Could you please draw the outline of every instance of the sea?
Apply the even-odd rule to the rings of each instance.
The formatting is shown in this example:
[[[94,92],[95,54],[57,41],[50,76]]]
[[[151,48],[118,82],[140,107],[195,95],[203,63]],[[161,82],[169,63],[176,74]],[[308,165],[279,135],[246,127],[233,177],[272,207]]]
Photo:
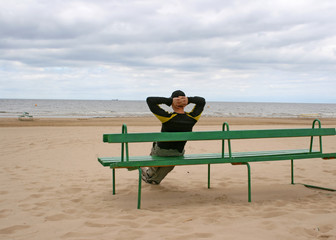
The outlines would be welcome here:
[[[123,100],[112,99],[110,100],[62,100],[40,99],[0,99],[0,118],[16,118],[26,112],[30,115],[39,118],[99,118],[122,117],[143,117],[152,115],[145,101]],[[214,117],[256,117],[279,118],[336,118],[336,104],[299,103],[284,103],[250,102],[222,102],[208,101],[203,112],[203,116]],[[186,111],[192,111],[193,105],[191,104],[187,106]],[[168,106],[162,105],[165,110],[169,110]]]

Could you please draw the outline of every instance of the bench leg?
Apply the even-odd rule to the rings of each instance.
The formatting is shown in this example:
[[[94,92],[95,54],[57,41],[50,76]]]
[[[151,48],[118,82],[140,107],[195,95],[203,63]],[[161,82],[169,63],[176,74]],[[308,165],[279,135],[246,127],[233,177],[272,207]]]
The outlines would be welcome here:
[[[305,186],[305,187],[319,189],[329,191],[336,191],[336,189],[326,188],[318,186],[311,185],[299,183],[297,184],[301,184]],[[294,162],[295,161],[291,160],[291,184],[295,184],[294,181]]]
[[[245,165],[247,166],[248,178],[248,202],[251,202],[251,173],[250,166],[248,162],[242,163],[243,162],[238,162],[236,163],[230,163],[233,165]]]
[[[208,189],[210,189],[210,164],[208,164]]]
[[[114,196],[115,194],[115,168],[113,168],[112,171],[112,192]]]
[[[291,184],[294,184],[294,162],[295,161],[291,160]]]
[[[251,202],[251,175],[250,166],[248,162],[244,163],[247,165],[248,175],[248,202]]]
[[[142,172],[141,168],[138,168],[139,172],[139,177],[138,192],[138,202],[137,209],[140,209],[141,205],[141,195],[142,179]]]

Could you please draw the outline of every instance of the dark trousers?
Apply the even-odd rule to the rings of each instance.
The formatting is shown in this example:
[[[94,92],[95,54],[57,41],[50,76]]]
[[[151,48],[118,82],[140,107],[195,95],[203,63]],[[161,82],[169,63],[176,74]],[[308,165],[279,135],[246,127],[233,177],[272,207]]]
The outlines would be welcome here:
[[[175,166],[168,166],[164,167],[149,167],[147,171],[147,174],[149,177],[149,179],[147,180],[154,181],[159,184],[165,177],[169,172],[173,170]],[[153,156],[183,156],[184,154],[184,149],[182,153],[175,149],[162,149],[155,143],[154,142],[150,155]]]

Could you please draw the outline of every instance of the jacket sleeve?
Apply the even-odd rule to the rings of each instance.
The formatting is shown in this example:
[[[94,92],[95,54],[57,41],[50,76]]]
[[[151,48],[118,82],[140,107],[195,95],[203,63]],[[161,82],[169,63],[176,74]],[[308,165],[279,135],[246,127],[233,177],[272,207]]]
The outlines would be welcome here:
[[[167,121],[172,118],[173,114],[166,111],[160,107],[160,104],[166,104],[167,106],[171,106],[172,102],[172,98],[158,97],[148,97],[146,101],[149,108],[152,113],[163,123]]]
[[[191,112],[186,113],[198,121],[203,111],[204,107],[206,103],[205,99],[202,97],[194,96],[196,97],[188,97],[188,103],[192,103],[195,104],[195,105]]]

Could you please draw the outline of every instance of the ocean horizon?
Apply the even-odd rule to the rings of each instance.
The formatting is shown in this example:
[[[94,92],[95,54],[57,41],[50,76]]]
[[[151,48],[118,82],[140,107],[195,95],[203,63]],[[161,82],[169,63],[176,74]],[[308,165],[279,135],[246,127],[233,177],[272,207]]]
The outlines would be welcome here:
[[[120,100],[116,99],[106,100],[78,100],[56,99],[0,99],[0,118],[15,118],[26,112],[34,117],[47,118],[93,118],[116,117],[138,117],[151,116],[152,114],[149,110],[145,100]],[[279,118],[302,118],[306,117],[315,118],[336,118],[336,104],[330,103],[288,103],[266,102],[230,102],[208,101],[203,112],[203,116],[216,117],[256,117]],[[186,111],[192,111],[193,105],[191,104],[187,106]],[[170,111],[169,107],[162,105],[165,110]]]

